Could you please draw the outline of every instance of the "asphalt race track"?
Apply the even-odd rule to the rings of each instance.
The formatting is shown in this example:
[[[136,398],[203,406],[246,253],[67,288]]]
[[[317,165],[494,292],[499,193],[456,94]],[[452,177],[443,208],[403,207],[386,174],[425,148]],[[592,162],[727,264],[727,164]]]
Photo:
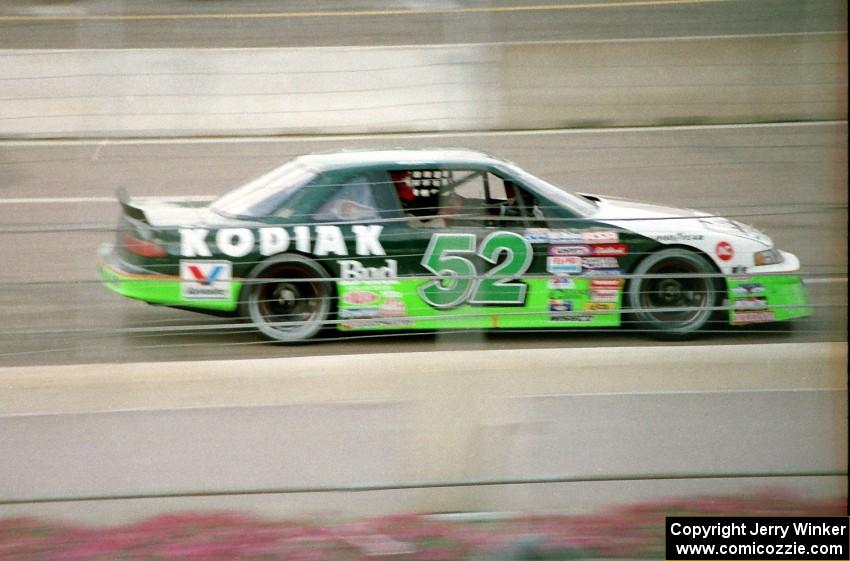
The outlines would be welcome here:
[[[756,225],[772,236],[778,247],[798,254],[809,277],[814,316],[793,325],[720,329],[698,340],[699,344],[724,344],[847,341],[847,124],[842,122],[764,125],[462,134],[402,135],[370,137],[108,141],[0,142],[0,310],[0,365],[25,365],[252,358],[418,351],[563,347],[666,345],[629,331],[546,333],[458,333],[330,336],[319,343],[293,346],[271,345],[247,329],[219,329],[233,320],[151,306],[122,298],[102,287],[97,280],[97,247],[113,240],[118,208],[112,196],[116,187],[125,186],[133,196],[216,196],[298,154],[347,148],[382,147],[462,146],[487,151],[511,160],[569,190],[603,194],[714,211]]]

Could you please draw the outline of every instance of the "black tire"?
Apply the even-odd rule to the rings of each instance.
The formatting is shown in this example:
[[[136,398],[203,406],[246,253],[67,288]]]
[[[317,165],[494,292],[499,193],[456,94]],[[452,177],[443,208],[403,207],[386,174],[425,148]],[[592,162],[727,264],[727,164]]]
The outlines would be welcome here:
[[[717,306],[721,293],[719,278],[710,276],[717,272],[708,260],[696,252],[678,248],[670,248],[653,253],[640,262],[633,272],[634,277],[630,280],[626,294],[628,307],[632,310],[624,314],[624,318],[632,324],[637,324],[651,333],[655,337],[663,339],[688,339],[706,329],[715,313],[711,308]],[[659,278],[648,278],[643,275],[651,275]]]
[[[312,338],[325,327],[331,311],[332,282],[326,271],[313,260],[294,254],[284,254],[266,260],[253,269],[242,291],[240,310],[242,316],[248,318],[264,337],[279,342],[299,342]]]

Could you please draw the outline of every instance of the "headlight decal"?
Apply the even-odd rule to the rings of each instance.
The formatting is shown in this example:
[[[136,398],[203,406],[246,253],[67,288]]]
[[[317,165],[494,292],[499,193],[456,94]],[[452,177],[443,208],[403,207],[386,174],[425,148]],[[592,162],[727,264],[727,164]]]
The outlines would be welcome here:
[[[774,248],[754,253],[754,265],[758,266],[771,265],[782,263],[784,259],[781,253]]]

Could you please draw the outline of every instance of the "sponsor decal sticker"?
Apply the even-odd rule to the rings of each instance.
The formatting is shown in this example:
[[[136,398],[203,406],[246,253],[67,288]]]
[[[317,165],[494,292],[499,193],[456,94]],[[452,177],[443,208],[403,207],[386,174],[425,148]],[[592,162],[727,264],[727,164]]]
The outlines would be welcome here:
[[[524,231],[524,238],[531,243],[548,243],[579,244],[583,243],[583,238],[582,233],[570,230],[554,230],[543,228],[529,228]]]
[[[380,312],[379,308],[375,307],[360,307],[356,308],[347,308],[340,310],[339,314],[342,319],[374,318],[379,316]]]
[[[555,230],[544,228],[529,228],[524,231],[524,238],[528,241],[534,243],[569,244],[585,244],[616,243],[619,241],[618,232],[605,230],[569,230],[561,229]]]
[[[595,256],[605,256],[616,257],[628,255],[628,246],[624,244],[600,244],[592,246],[592,254]]]
[[[579,322],[590,322],[594,319],[592,315],[583,314],[567,313],[562,314],[552,315],[550,317],[550,321]]]
[[[591,290],[591,301],[596,302],[616,302],[618,297],[619,291],[615,289],[598,289],[594,290]]]
[[[685,233],[678,232],[680,233],[666,233],[655,236],[655,239],[660,242],[667,243],[687,242],[694,241],[700,241],[704,239],[704,235],[701,234]]]
[[[355,329],[381,327],[400,326],[405,326],[412,325],[412,320],[406,317],[386,317],[388,318],[356,319],[350,320],[341,323],[341,326],[346,329]]]
[[[765,298],[751,297],[747,298],[735,300],[734,307],[737,310],[764,310],[768,308],[767,301]]]
[[[388,326],[409,325],[413,322],[408,317],[408,312],[404,299],[404,294],[398,290],[399,281],[391,279],[383,280],[384,275],[389,274],[386,269],[392,268],[389,264],[384,267],[364,267],[361,263],[348,267],[353,272],[368,277],[364,280],[341,280],[338,284],[341,296],[339,316],[341,320],[340,326],[344,329],[353,329]],[[371,278],[373,275],[377,280]]]
[[[718,258],[722,261],[730,261],[734,256],[734,252],[733,248],[731,244],[725,241],[721,241],[716,245],[715,252]]]
[[[551,273],[560,274],[577,274],[582,272],[582,260],[580,257],[568,256],[561,257],[557,256],[547,257],[547,271]]]
[[[584,306],[584,311],[610,311],[615,310],[616,307],[614,303],[608,302],[587,302]]]
[[[593,244],[604,243],[615,243],[619,241],[618,231],[586,231],[582,233],[583,240],[587,243]]]
[[[748,283],[746,284],[742,284],[738,286],[733,287],[732,290],[733,294],[740,296],[760,295],[764,294],[766,290],[764,286],[760,284],[756,283]]]
[[[354,306],[366,306],[375,303],[379,298],[379,296],[373,292],[365,291],[355,291],[344,294],[343,300],[346,304]]]
[[[384,318],[407,317],[407,310],[403,300],[392,298],[384,301],[379,307],[380,313],[380,317]]]
[[[616,269],[620,265],[615,257],[584,257],[582,260],[582,266],[587,269]]]
[[[760,312],[738,312],[734,313],[732,323],[762,323],[775,321],[775,316],[773,311],[762,311]]]
[[[622,270],[618,269],[589,269],[585,274],[586,276],[593,277],[619,277],[623,274]]]
[[[180,260],[181,296],[185,299],[202,299],[221,300],[231,298],[232,263],[227,261],[188,261]]]
[[[573,302],[570,300],[549,300],[549,308],[550,312],[571,312],[573,309]]]
[[[364,266],[360,261],[352,260],[339,260],[337,263],[340,269],[340,277],[342,281],[359,280],[370,280],[374,281],[387,280],[394,280],[397,276],[397,261],[392,259],[385,259],[385,266],[371,267]]]
[[[594,278],[590,280],[590,286],[591,290],[602,289],[621,289],[622,279],[610,278]]]
[[[547,252],[549,256],[582,256],[591,255],[591,247],[587,245],[552,245],[548,247]]]
[[[555,276],[548,279],[547,288],[552,289],[564,289],[575,290],[575,283],[573,279],[569,276]]]
[[[531,243],[535,243],[548,242],[548,230],[544,229],[526,229],[524,233],[524,238]]]

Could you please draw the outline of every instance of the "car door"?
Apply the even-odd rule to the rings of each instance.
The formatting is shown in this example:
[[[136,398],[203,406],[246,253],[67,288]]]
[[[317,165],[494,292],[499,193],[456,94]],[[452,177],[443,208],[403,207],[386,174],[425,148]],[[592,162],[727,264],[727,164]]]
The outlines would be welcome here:
[[[523,178],[509,175],[500,170],[505,184],[514,185],[527,223],[522,235],[534,248],[534,259],[529,269],[529,287],[528,316],[511,323],[511,327],[606,327],[619,325],[623,283],[623,257],[629,252],[621,231],[580,214],[565,204],[561,204],[528,185]]]
[[[334,222],[345,232],[348,245],[348,256],[331,260],[328,265],[337,281],[337,305],[338,327],[342,330],[377,330],[415,327],[416,277],[422,271],[419,262],[430,237],[430,231],[411,227],[404,213],[389,170],[372,168],[349,174],[341,179],[335,195],[317,208],[314,218],[317,222]]]
[[[475,303],[484,303],[491,313],[490,324],[505,328],[544,327],[551,326],[549,302],[548,298],[550,281],[547,271],[547,259],[548,237],[542,234],[551,230],[541,209],[545,207],[545,202],[528,190],[520,181],[496,169],[489,169],[486,179],[486,194],[487,216],[480,253],[486,261],[486,273],[479,289],[481,293]]]
[[[451,169],[431,164],[382,170],[373,190],[382,212],[380,241],[385,254],[380,258],[374,256],[338,261],[341,329],[442,328],[478,327],[486,323],[486,317],[470,307],[482,260],[477,254],[483,223],[473,215],[482,211],[471,207],[484,201],[471,196],[468,184],[475,172],[467,169]],[[466,197],[459,201],[455,190],[464,185]]]
[[[414,326],[425,328],[483,328],[498,327],[498,317],[507,314],[515,314],[527,304],[528,286],[522,278],[533,258],[531,245],[522,237],[521,230],[526,224],[517,217],[500,217],[500,205],[489,193],[487,169],[473,166],[449,166],[438,169],[397,170],[392,176],[405,217],[400,238],[409,241],[404,250],[411,252],[405,270],[415,279],[406,291]]]

